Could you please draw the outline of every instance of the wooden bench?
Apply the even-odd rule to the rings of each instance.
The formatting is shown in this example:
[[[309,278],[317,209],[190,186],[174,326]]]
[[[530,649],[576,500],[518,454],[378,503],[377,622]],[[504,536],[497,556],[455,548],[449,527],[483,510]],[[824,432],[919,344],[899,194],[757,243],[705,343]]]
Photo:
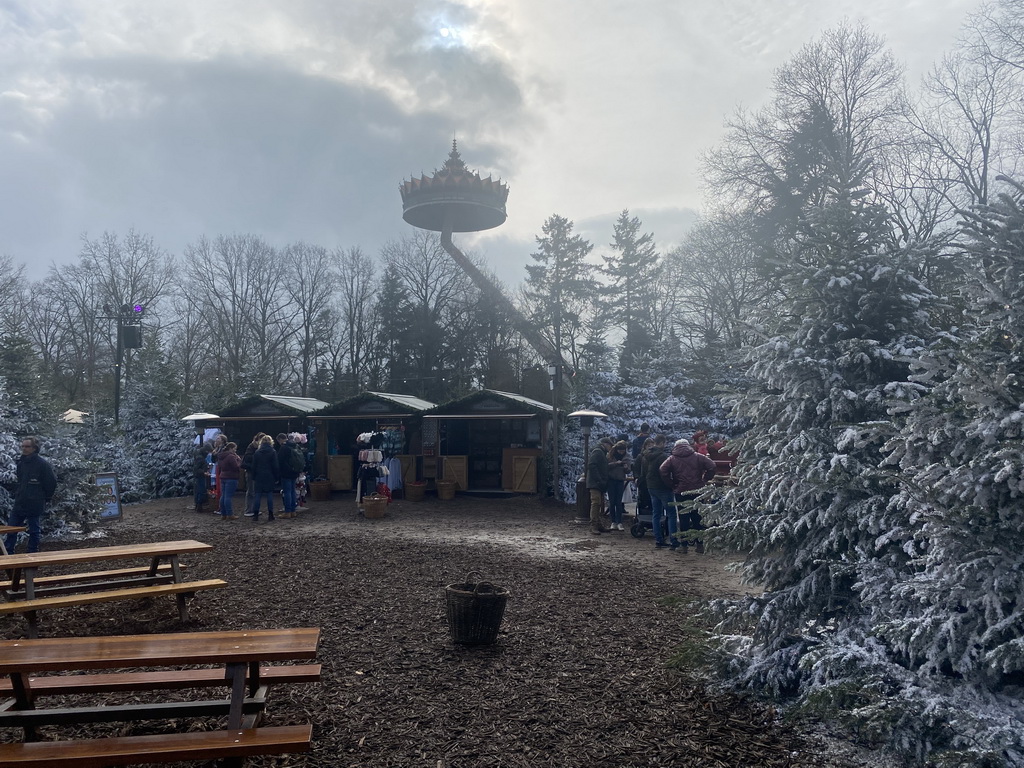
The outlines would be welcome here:
[[[120,600],[151,598],[167,594],[176,594],[180,621],[187,621],[187,597],[199,591],[224,587],[227,583],[218,579],[190,582],[184,582],[179,556],[184,553],[202,552],[212,549],[211,545],[187,540],[51,551],[0,556],[0,571],[7,571],[9,578],[1,584],[10,603],[0,604],[0,614],[23,613],[28,623],[29,638],[38,637],[37,611]],[[40,569],[57,568],[128,559],[149,559],[149,566],[99,571],[39,575]]]
[[[240,766],[248,756],[309,751],[311,726],[257,727],[264,712],[267,688],[281,683],[318,681],[321,672],[319,664],[270,665],[266,662],[314,659],[320,631],[314,628],[100,637],[52,638],[0,642],[0,674],[10,677],[0,690],[14,697],[0,705],[0,726],[24,728],[26,742],[0,745],[0,766],[81,767],[221,759],[225,765]],[[34,742],[36,727],[92,723],[226,716],[227,730]],[[95,705],[95,694],[218,687],[227,687],[230,697],[207,700],[141,701],[138,695],[131,696],[130,703]],[[97,672],[99,671],[182,665],[216,664],[219,668]],[[37,707],[37,699],[50,695],[62,695],[62,708],[48,709]],[[89,696],[82,706],[67,706],[65,699],[78,695]]]
[[[196,732],[59,741],[0,744],[0,767],[34,766],[40,768],[104,768],[111,766],[164,763],[168,762],[224,760],[226,765],[241,766],[244,758],[252,756],[307,752],[311,749],[311,725],[299,725],[220,731]]]
[[[128,579],[139,584],[153,583],[175,579],[170,563],[159,564],[154,574],[152,568],[148,566],[83,573],[72,573],[35,577],[35,595],[53,594],[65,591],[74,591],[83,589],[80,583],[90,581],[89,587],[95,589],[122,587]],[[0,580],[0,591],[8,593],[9,598],[24,595],[24,585],[15,590],[12,580]],[[180,570],[185,570],[186,565],[179,565]]]
[[[34,676],[29,678],[32,692],[36,698],[44,696],[120,692],[135,692],[147,690],[178,690],[221,686],[225,684],[224,671],[219,668],[198,669],[65,675]],[[259,678],[263,684],[306,683],[320,681],[321,664],[306,665],[268,666],[259,668]],[[0,695],[12,695],[13,689],[10,679],[0,679]]]

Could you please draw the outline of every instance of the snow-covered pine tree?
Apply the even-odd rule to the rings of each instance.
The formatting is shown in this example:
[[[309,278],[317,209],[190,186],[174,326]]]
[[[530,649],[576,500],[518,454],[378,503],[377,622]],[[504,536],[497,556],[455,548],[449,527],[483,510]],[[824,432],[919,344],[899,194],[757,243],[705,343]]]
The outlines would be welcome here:
[[[118,471],[124,474],[122,493],[126,500],[148,499],[182,495],[186,494],[191,486],[192,443],[195,437],[194,431],[185,423],[178,420],[157,381],[135,379],[126,384],[124,402],[121,412],[121,434],[126,462]]]
[[[882,443],[894,432],[886,401],[907,381],[907,357],[916,355],[929,331],[924,307],[930,295],[912,275],[906,252],[892,250],[886,211],[871,202],[863,186],[869,166],[844,150],[846,138],[818,113],[799,140],[806,143],[813,134],[820,143],[815,191],[796,218],[788,220],[787,246],[778,249],[778,270],[786,301],[764,322],[769,336],[749,354],[748,389],[734,400],[734,415],[752,424],[742,441],[738,486],[703,512],[720,527],[708,538],[746,554],[745,578],[765,589],[762,594],[720,604],[723,632],[735,632],[736,682],[780,694],[808,693],[803,667],[807,655],[826,633],[864,627],[865,612],[855,590],[862,567],[877,559],[906,558],[884,538],[890,526],[887,510],[896,482],[879,470]]]
[[[940,340],[915,366],[915,379],[928,391],[912,401],[902,434],[889,443],[890,462],[899,466],[905,481],[896,503],[914,534],[905,536],[905,549],[914,555],[910,570],[896,578],[881,569],[866,573],[861,593],[872,608],[872,623],[904,679],[904,688],[878,704],[892,710],[895,702],[918,714],[918,728],[902,737],[914,737],[919,752],[924,746],[956,749],[961,766],[996,758],[993,764],[1024,765],[1024,739],[1019,715],[1024,679],[1024,349],[1024,185],[1006,180],[1007,186],[991,203],[966,216],[969,311],[965,314],[965,328]]]
[[[34,402],[19,396],[13,400],[8,394],[7,382],[0,376],[0,482],[4,489],[0,491],[0,519],[6,521],[12,508],[13,498],[10,492],[16,489],[16,460],[20,453],[20,442],[25,435],[39,436],[43,443],[42,453],[54,468],[58,483],[53,501],[47,508],[41,521],[44,535],[65,530],[87,530],[97,518],[100,508],[100,490],[92,481],[92,474],[97,470],[92,455],[78,438],[77,425],[68,425],[54,418],[45,418]]]

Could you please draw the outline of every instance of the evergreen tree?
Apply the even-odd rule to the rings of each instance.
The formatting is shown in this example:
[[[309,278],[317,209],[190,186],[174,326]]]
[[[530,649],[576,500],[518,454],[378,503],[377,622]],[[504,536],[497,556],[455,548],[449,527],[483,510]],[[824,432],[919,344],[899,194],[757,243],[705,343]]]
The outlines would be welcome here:
[[[907,422],[900,435],[889,443],[890,464],[898,464],[905,484],[894,505],[906,521],[898,531],[903,548],[914,557],[907,571],[895,574],[881,564],[865,575],[861,588],[878,638],[886,644],[888,667],[876,657],[874,672],[905,684],[874,703],[874,711],[897,708],[917,715],[916,744],[970,751],[979,764],[986,754],[1012,765],[1024,765],[1024,745],[1017,716],[1019,686],[1024,677],[1024,477],[1024,195],[1023,185],[1014,182],[1011,189],[966,218],[968,262],[985,267],[971,273],[969,327],[941,338],[915,366],[914,378],[924,391],[909,401]]]
[[[590,275],[593,269],[585,262],[593,247],[587,240],[573,233],[573,222],[553,213],[545,222],[542,228],[543,235],[536,238],[538,250],[530,255],[536,264],[527,265],[526,297],[534,307],[528,318],[540,328],[550,329],[551,341],[558,352],[568,351],[574,368],[579,365],[581,338],[583,334],[586,308],[592,304],[598,284]]]
[[[602,290],[606,298],[602,306],[604,317],[624,332],[619,367],[625,381],[632,378],[630,372],[636,358],[653,350],[656,343],[652,320],[657,302],[660,267],[658,253],[651,233],[641,233],[642,222],[636,217],[629,217],[629,210],[623,210],[615,224],[611,254],[605,256],[604,274],[608,276],[609,284]]]
[[[804,664],[825,633],[865,631],[865,611],[855,589],[862,571],[877,559],[896,567],[907,558],[888,538],[892,522],[888,508],[897,487],[891,475],[879,471],[882,445],[895,429],[887,409],[888,400],[906,384],[909,358],[921,349],[930,330],[924,308],[931,297],[913,276],[906,251],[892,250],[887,213],[863,192],[870,165],[844,148],[844,134],[834,131],[823,134],[820,155],[829,173],[819,170],[800,210],[786,218],[788,247],[779,251],[777,267],[785,300],[780,312],[764,319],[766,339],[749,353],[749,388],[734,400],[734,415],[752,424],[742,442],[738,486],[727,493],[721,503],[707,506],[705,515],[721,524],[713,539],[747,553],[746,578],[764,587],[764,593],[723,606],[724,628],[742,629],[744,635],[738,681],[778,693],[810,692]],[[799,131],[795,140],[803,153],[809,131]],[[814,131],[821,131],[821,119],[813,118]]]

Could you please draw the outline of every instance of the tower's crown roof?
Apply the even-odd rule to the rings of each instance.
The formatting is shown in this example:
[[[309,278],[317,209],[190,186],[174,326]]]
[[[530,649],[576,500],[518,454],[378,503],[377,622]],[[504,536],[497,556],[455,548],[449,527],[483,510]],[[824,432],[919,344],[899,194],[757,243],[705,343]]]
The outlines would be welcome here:
[[[441,168],[429,177],[424,175],[403,182],[400,187],[403,203],[403,218],[409,223],[424,229],[442,232],[447,216],[453,232],[469,232],[493,228],[504,222],[507,217],[505,206],[509,189],[500,179],[496,180],[489,176],[485,179],[467,168],[457,149],[457,143],[453,140],[451,152]]]

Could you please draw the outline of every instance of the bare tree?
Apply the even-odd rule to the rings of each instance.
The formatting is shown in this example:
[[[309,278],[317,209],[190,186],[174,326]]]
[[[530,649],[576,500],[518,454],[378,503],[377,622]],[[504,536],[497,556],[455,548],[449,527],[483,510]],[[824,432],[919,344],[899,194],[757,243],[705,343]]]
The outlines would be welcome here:
[[[308,396],[312,376],[321,358],[328,351],[328,340],[333,334],[337,321],[337,317],[331,305],[331,299],[336,287],[336,273],[332,268],[332,261],[327,250],[322,247],[299,243],[287,247],[282,255],[287,275],[284,284],[284,291],[290,302],[289,312],[294,330],[295,353],[292,363],[292,369],[297,379],[299,391],[302,396]]]
[[[379,382],[380,356],[375,346],[379,327],[375,311],[377,288],[375,277],[376,266],[373,260],[357,247],[346,249],[336,249],[332,254],[336,289],[334,307],[338,322],[330,339],[327,367],[331,374],[333,395],[355,394],[371,382]]]
[[[261,238],[250,235],[236,235],[228,237],[221,236],[212,241],[204,238],[185,247],[184,274],[196,298],[196,305],[209,324],[210,333],[209,342],[218,362],[217,378],[237,397],[278,388],[283,382],[283,372],[289,369],[288,342],[295,332],[283,298],[285,273],[277,253]]]

